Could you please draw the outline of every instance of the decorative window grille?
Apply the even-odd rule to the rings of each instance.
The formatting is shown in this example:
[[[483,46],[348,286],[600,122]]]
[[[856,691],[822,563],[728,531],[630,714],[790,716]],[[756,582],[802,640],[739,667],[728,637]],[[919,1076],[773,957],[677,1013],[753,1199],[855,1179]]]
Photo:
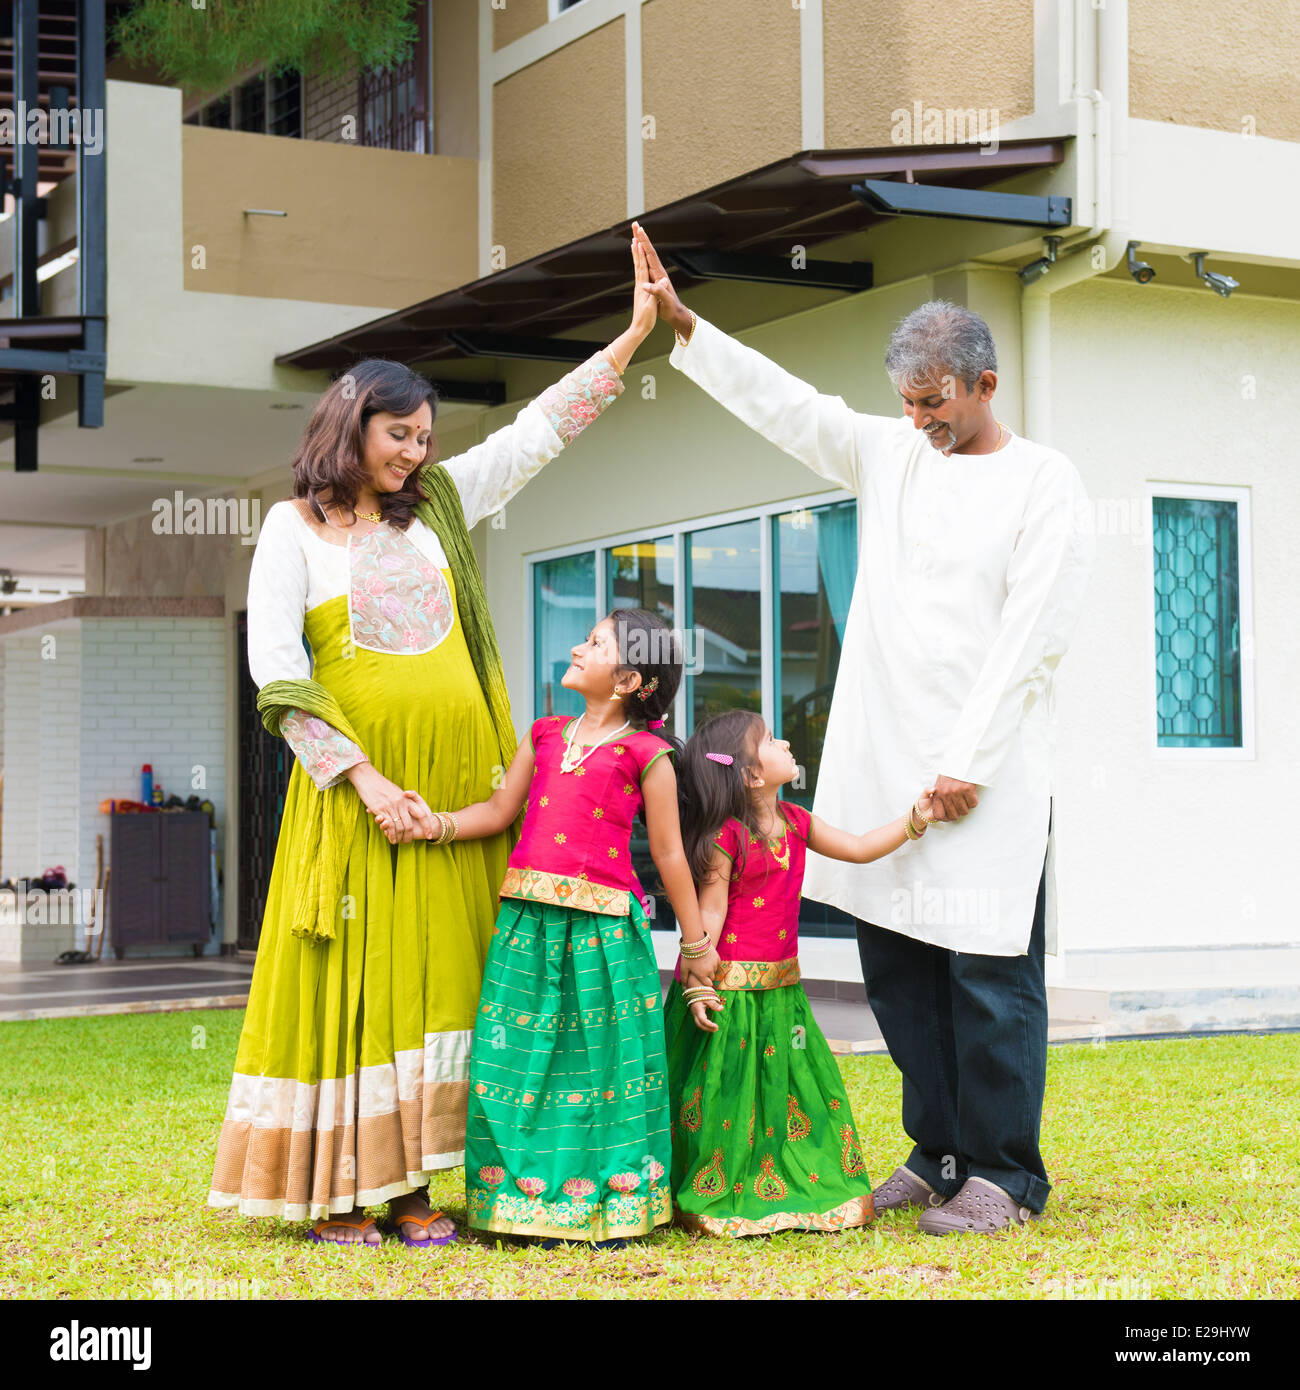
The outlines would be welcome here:
[[[1203,497],[1153,497],[1154,599],[1157,739],[1158,747],[1242,748],[1243,742],[1242,639],[1238,511],[1237,502]]]

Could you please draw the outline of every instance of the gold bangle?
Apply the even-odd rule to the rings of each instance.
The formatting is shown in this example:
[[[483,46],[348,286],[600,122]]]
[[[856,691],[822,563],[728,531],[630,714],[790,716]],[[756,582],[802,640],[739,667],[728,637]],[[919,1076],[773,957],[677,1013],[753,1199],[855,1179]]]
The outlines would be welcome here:
[[[694,311],[690,311],[691,323],[689,330],[684,338],[679,332],[675,334],[678,344],[684,347],[688,346],[694,333],[697,321]]]
[[[453,841],[458,837],[459,828],[455,813],[445,813],[450,824],[451,830],[449,841]]]
[[[440,827],[440,832],[437,838],[432,843],[436,845],[441,845],[446,841],[448,834],[449,826],[445,814],[441,812],[436,812]]]
[[[610,364],[620,377],[623,375],[624,368],[620,366],[612,346],[609,346],[605,349],[609,356]]]
[[[919,838],[918,834],[911,825],[910,814],[904,816],[904,828],[905,834],[908,840],[915,840]]]

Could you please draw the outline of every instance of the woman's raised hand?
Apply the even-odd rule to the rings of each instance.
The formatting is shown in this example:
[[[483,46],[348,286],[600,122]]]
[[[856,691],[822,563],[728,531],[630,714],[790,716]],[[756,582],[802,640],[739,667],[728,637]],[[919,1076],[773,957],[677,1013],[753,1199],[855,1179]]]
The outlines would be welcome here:
[[[649,291],[656,301],[658,316],[668,322],[675,332],[686,334],[690,329],[691,315],[676,293],[658,255],[644,230],[638,222],[633,222],[634,246],[639,246],[645,258],[648,273]]]
[[[655,295],[651,290],[646,254],[643,247],[634,239],[631,244],[631,251],[634,263],[635,278],[633,311],[630,331],[642,340],[648,335],[654,327],[658,317],[658,303]]]

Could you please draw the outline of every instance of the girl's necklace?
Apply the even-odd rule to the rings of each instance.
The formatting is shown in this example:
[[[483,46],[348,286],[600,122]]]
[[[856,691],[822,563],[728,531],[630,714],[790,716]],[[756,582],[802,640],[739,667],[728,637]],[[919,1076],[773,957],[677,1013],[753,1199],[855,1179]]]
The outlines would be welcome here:
[[[562,755],[560,767],[562,773],[572,772],[584,762],[599,748],[609,743],[630,726],[630,720],[625,722],[617,729],[590,747],[580,756],[576,756],[574,752],[576,737],[586,714],[579,717],[570,734],[565,736],[565,751]]]
[[[790,852],[788,824],[786,822],[783,835],[779,839],[774,836],[765,836],[767,844],[778,866],[784,870],[788,870],[790,862]],[[778,811],[777,816],[778,820],[784,822],[784,818]],[[781,850],[780,852],[777,847],[779,843]]]

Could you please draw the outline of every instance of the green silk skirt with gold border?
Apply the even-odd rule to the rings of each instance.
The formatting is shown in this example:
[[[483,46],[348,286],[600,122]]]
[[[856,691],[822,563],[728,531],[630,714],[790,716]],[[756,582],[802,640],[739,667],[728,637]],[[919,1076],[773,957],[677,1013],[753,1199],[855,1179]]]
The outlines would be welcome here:
[[[671,1182],[678,1223],[717,1237],[769,1234],[785,1230],[832,1231],[869,1224],[873,1215],[871,1189],[840,1069],[816,1022],[801,983],[766,989],[718,990],[725,1009],[708,1015],[719,1025],[716,1034],[697,1029],[674,980],[665,1005],[672,1134]]]
[[[502,899],[486,966],[471,1055],[465,1166],[469,1225],[475,1229],[579,1241],[599,1241],[647,1234],[672,1219],[667,1174],[670,1146],[662,1002],[649,924],[640,902],[632,895],[626,917],[509,898]]]

